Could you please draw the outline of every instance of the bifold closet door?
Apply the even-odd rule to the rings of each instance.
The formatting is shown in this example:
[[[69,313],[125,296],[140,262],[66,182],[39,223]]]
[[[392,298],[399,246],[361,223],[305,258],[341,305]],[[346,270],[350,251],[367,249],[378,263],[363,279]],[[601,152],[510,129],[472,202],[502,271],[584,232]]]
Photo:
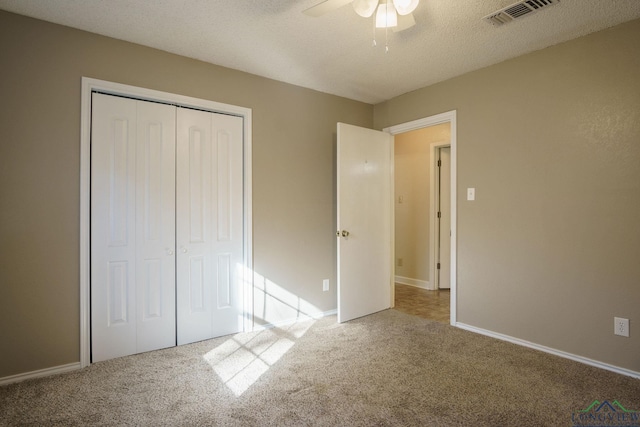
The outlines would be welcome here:
[[[177,345],[185,344],[241,331],[243,322],[242,292],[243,238],[242,127],[242,118],[183,108],[177,108],[177,163],[176,177],[177,255]]]
[[[91,164],[91,326],[92,362],[168,347],[175,344],[175,107],[166,105],[100,94],[92,94]]]

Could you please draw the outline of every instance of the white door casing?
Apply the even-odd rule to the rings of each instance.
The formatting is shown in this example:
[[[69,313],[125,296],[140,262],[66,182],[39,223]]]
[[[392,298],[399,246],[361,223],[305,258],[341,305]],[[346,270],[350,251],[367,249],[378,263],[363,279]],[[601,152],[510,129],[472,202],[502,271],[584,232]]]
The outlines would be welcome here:
[[[253,327],[253,314],[252,235],[252,168],[251,163],[252,153],[252,110],[248,108],[170,93],[85,77],[82,78],[80,145],[80,273],[79,348],[80,358],[79,367],[87,367],[91,362],[91,228],[91,157],[92,97],[94,93],[102,93],[171,105],[176,105],[230,115],[240,118],[242,122],[242,137],[241,141],[242,161],[242,172],[241,197],[243,205],[241,222],[242,226],[242,259],[239,268],[244,291],[243,312],[243,329],[250,331]],[[175,333],[173,339],[175,344]]]
[[[388,308],[392,305],[393,263],[393,178],[392,174],[393,154],[393,136],[387,133],[345,124],[337,123],[337,216],[338,234],[337,255],[338,322],[343,322],[377,312]]]
[[[242,270],[243,255],[242,240],[242,118],[179,107],[177,114],[178,131],[177,144],[177,302],[178,345],[185,344],[241,331],[243,327]]]
[[[450,147],[442,147],[438,149],[440,162],[438,178],[438,210],[440,213],[438,224],[438,262],[440,266],[438,270],[437,289],[449,289],[451,280],[450,264],[451,256],[451,177],[450,172],[451,168]]]
[[[91,208],[91,281],[93,352],[93,360],[97,361],[175,345],[175,262],[173,250],[175,245],[174,212],[175,107],[100,94],[93,94]]]

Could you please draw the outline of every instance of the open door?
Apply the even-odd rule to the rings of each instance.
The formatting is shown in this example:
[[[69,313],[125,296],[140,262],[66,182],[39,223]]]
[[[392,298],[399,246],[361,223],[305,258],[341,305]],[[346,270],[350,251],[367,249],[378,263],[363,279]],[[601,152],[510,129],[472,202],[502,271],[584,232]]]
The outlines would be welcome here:
[[[337,133],[337,221],[338,231],[337,258],[338,322],[344,322],[389,308],[391,304],[393,276],[393,218],[392,214],[393,200],[392,166],[393,162],[393,136],[387,133],[345,124],[338,122]]]
[[[438,210],[439,214],[438,219],[438,236],[437,289],[450,289],[451,275],[451,163],[450,152],[451,150],[449,146],[439,148],[438,177]]]

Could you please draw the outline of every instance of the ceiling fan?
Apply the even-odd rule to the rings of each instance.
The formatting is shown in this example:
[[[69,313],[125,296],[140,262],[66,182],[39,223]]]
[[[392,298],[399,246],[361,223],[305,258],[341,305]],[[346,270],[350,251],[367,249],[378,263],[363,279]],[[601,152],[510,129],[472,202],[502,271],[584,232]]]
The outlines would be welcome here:
[[[391,28],[395,33],[411,27],[416,23],[412,13],[418,5],[419,0],[326,0],[303,11],[303,13],[309,16],[317,17],[350,3],[358,15],[367,18],[376,14],[375,21],[376,28]]]

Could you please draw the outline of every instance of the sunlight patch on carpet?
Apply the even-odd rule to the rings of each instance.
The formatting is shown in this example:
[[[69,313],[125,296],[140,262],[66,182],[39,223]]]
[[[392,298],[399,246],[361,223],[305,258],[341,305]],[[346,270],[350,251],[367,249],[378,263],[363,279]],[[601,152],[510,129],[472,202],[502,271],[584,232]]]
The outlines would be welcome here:
[[[257,331],[237,334],[207,353],[203,357],[222,381],[236,396],[240,396],[286,354],[307,331],[323,314],[318,308],[262,275],[247,268],[242,275],[246,292],[253,290],[255,299],[253,315],[255,320],[277,326]],[[289,319],[284,325],[279,319]]]
[[[257,332],[237,334],[203,356],[204,360],[210,365],[218,376],[236,396],[240,396],[289,351],[295,344],[295,340],[303,336],[315,321],[306,321],[304,322],[297,322],[286,327],[268,329]]]

